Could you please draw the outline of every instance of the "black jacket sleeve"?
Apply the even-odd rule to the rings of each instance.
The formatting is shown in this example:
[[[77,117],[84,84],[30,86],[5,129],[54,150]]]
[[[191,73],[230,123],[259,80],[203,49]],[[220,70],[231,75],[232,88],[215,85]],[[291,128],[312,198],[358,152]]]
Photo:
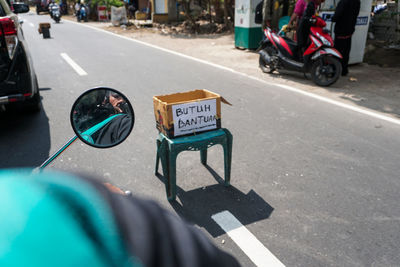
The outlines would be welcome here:
[[[340,0],[336,8],[335,12],[332,18],[333,23],[334,22],[336,22],[343,16],[345,9],[345,7],[344,0]]]
[[[106,189],[102,184],[92,181],[97,189],[104,197],[111,206],[125,244],[129,252],[145,266],[152,267],[158,266],[169,267],[181,267],[185,266],[196,267],[222,266],[233,267],[239,267],[240,265],[237,260],[227,253],[218,248],[198,229],[193,226],[187,224],[175,215],[162,208],[155,202],[130,196],[125,196],[113,193]]]
[[[125,138],[130,133],[131,127],[131,117],[125,114],[116,117],[111,121],[104,126],[102,128],[92,135],[92,137],[96,144],[107,145],[114,144],[119,142]]]
[[[360,8],[360,0],[340,0],[336,9],[334,16],[333,16],[331,21],[336,22],[334,30],[336,36],[349,36],[353,34],[355,30],[355,27]]]

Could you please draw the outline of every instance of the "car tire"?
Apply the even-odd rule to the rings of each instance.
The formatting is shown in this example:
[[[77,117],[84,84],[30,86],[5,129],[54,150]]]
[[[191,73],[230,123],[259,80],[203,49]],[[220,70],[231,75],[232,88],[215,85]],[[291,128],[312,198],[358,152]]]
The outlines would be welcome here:
[[[33,97],[27,100],[26,99],[25,107],[25,111],[31,112],[35,113],[40,111],[41,109],[41,98],[39,90],[38,82],[36,76],[35,78],[36,92],[33,96]]]

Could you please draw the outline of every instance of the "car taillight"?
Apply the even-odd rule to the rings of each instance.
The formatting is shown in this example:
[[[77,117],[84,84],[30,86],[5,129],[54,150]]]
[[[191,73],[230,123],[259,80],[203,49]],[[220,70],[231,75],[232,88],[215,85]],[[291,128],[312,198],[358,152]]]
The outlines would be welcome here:
[[[4,18],[0,19],[0,37],[4,36],[8,52],[10,59],[12,59],[15,53],[16,48],[18,40],[17,37],[17,30],[13,21],[9,18]]]

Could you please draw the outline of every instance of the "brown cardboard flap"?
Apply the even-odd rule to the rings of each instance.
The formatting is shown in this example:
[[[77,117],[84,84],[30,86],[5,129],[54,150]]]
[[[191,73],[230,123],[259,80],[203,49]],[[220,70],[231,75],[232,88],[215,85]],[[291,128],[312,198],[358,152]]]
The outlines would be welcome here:
[[[228,104],[228,105],[232,106],[232,104],[228,102],[225,98],[221,96],[221,100],[224,104]]]
[[[156,96],[156,98],[160,100],[161,102],[165,102],[167,104],[171,104],[171,103],[175,104],[184,102],[193,101],[200,99],[202,100],[208,98],[213,98],[218,97],[218,95],[210,92],[209,94],[203,90],[195,90],[193,91],[186,92],[180,93],[175,93],[173,94]]]
[[[212,97],[216,96],[220,97],[221,101],[225,104],[227,104],[231,106],[233,105],[230,103],[224,98],[220,95],[205,89],[202,90],[207,94],[205,95]]]

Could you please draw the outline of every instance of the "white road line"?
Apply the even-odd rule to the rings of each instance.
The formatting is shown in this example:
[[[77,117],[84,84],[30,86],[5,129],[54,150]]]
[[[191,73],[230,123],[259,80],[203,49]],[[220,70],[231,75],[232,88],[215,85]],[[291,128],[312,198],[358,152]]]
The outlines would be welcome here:
[[[268,267],[284,267],[284,265],[249,231],[228,211],[224,211],[219,213],[212,216],[211,217],[230,237],[243,251],[251,260],[256,266]]]
[[[325,97],[312,93],[290,86],[282,84],[270,82],[264,80],[241,72],[232,69],[227,67],[196,58],[167,49],[151,44],[120,35],[92,26],[84,24],[80,24],[72,21],[64,20],[65,21],[89,28],[112,35],[117,37],[137,43],[147,46],[182,57],[202,63],[246,77],[257,81],[266,84],[279,87],[283,89],[316,99],[321,101],[327,103],[334,105],[366,115],[375,118],[389,122],[395,124],[400,125],[400,120],[380,113],[348,104]]]
[[[61,53],[61,56],[80,76],[82,76],[89,75],[76,63],[65,53]]]
[[[32,27],[34,27],[34,24],[30,22],[29,25]]]

